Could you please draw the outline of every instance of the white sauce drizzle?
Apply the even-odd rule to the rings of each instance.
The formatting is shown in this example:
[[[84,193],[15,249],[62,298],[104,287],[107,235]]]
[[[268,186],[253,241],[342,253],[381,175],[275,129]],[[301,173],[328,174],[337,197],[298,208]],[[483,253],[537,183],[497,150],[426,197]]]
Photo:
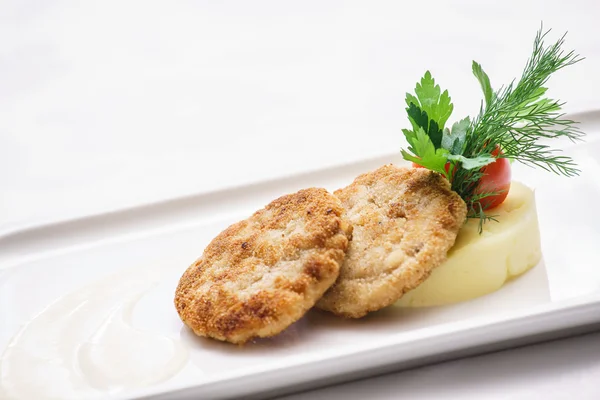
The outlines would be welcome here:
[[[147,386],[165,381],[176,374],[187,364],[189,357],[188,349],[178,340],[136,328],[132,324],[133,311],[137,303],[158,281],[157,271],[131,271],[112,276],[60,298],[23,326],[13,338],[0,358],[0,399],[66,399],[101,398],[127,390]]]

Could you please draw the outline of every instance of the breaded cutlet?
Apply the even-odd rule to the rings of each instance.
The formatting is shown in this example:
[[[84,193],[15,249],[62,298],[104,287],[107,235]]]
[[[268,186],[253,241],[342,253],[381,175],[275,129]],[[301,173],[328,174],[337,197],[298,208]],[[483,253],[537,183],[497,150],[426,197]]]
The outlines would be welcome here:
[[[353,227],[353,237],[337,281],[316,305],[320,308],[347,317],[358,318],[392,304],[406,292],[416,287],[428,277],[431,271],[445,260],[448,251],[453,245],[459,230],[465,221],[467,211],[465,203],[455,192],[451,191],[449,182],[440,174],[421,168],[399,168],[392,165],[386,165],[374,171],[359,176],[348,186],[334,193],[342,202],[349,220]]]
[[[205,249],[202,256],[187,269],[181,278],[175,294],[175,306],[183,322],[193,330],[196,334],[234,343],[243,343],[253,338],[273,336],[286,328],[305,314],[336,280],[347,249],[352,227],[347,223],[340,200],[324,189],[310,188],[278,198],[248,218],[232,225],[215,237]]]

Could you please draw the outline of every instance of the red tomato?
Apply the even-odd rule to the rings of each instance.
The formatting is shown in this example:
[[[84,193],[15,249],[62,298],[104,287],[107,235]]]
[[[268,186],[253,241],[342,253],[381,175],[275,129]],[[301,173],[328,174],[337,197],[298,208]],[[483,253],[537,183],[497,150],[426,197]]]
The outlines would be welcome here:
[[[493,192],[500,192],[499,194],[486,197],[480,200],[481,205],[484,210],[493,208],[499,206],[506,198],[510,189],[511,177],[511,170],[509,160],[505,158],[498,158],[497,160],[483,167],[482,171],[484,174],[475,190],[474,194],[479,194]],[[500,152],[498,148],[491,153],[493,156],[497,156]]]

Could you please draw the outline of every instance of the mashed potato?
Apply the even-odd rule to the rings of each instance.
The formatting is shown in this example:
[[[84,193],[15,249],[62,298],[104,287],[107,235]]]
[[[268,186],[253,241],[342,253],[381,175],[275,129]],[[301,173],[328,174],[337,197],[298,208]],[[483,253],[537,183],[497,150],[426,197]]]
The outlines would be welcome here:
[[[475,298],[496,291],[509,279],[525,272],[537,264],[541,257],[541,246],[534,192],[526,186],[517,182],[512,182],[510,191],[506,200],[498,207],[489,211],[489,215],[495,215],[498,222],[491,221],[486,223],[481,236],[478,231],[479,220],[470,219],[460,231],[454,246],[449,252],[447,261],[432,272],[429,278],[415,289],[405,294],[395,305],[405,307],[418,307],[443,305]]]

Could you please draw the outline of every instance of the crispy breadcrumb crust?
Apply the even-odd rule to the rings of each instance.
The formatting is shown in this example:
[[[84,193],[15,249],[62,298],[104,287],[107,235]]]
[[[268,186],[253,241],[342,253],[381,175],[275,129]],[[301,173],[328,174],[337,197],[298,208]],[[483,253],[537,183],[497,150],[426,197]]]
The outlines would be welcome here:
[[[175,294],[175,306],[183,322],[199,335],[239,344],[257,337],[269,337],[279,333],[304,315],[336,280],[347,249],[352,230],[344,216],[344,210],[339,199],[323,189],[311,188],[280,197],[247,219],[231,225],[211,241],[200,258],[187,269],[181,278]]]
[[[428,277],[431,271],[445,261],[448,250],[453,246],[459,230],[465,221],[467,211],[465,203],[455,192],[451,191],[449,182],[439,174],[421,168],[399,168],[392,165],[386,165],[374,171],[358,176],[352,184],[333,193],[343,202],[349,221],[353,226],[353,237],[337,281],[318,303],[317,307],[345,317],[358,318],[392,304],[406,292],[416,287]]]

